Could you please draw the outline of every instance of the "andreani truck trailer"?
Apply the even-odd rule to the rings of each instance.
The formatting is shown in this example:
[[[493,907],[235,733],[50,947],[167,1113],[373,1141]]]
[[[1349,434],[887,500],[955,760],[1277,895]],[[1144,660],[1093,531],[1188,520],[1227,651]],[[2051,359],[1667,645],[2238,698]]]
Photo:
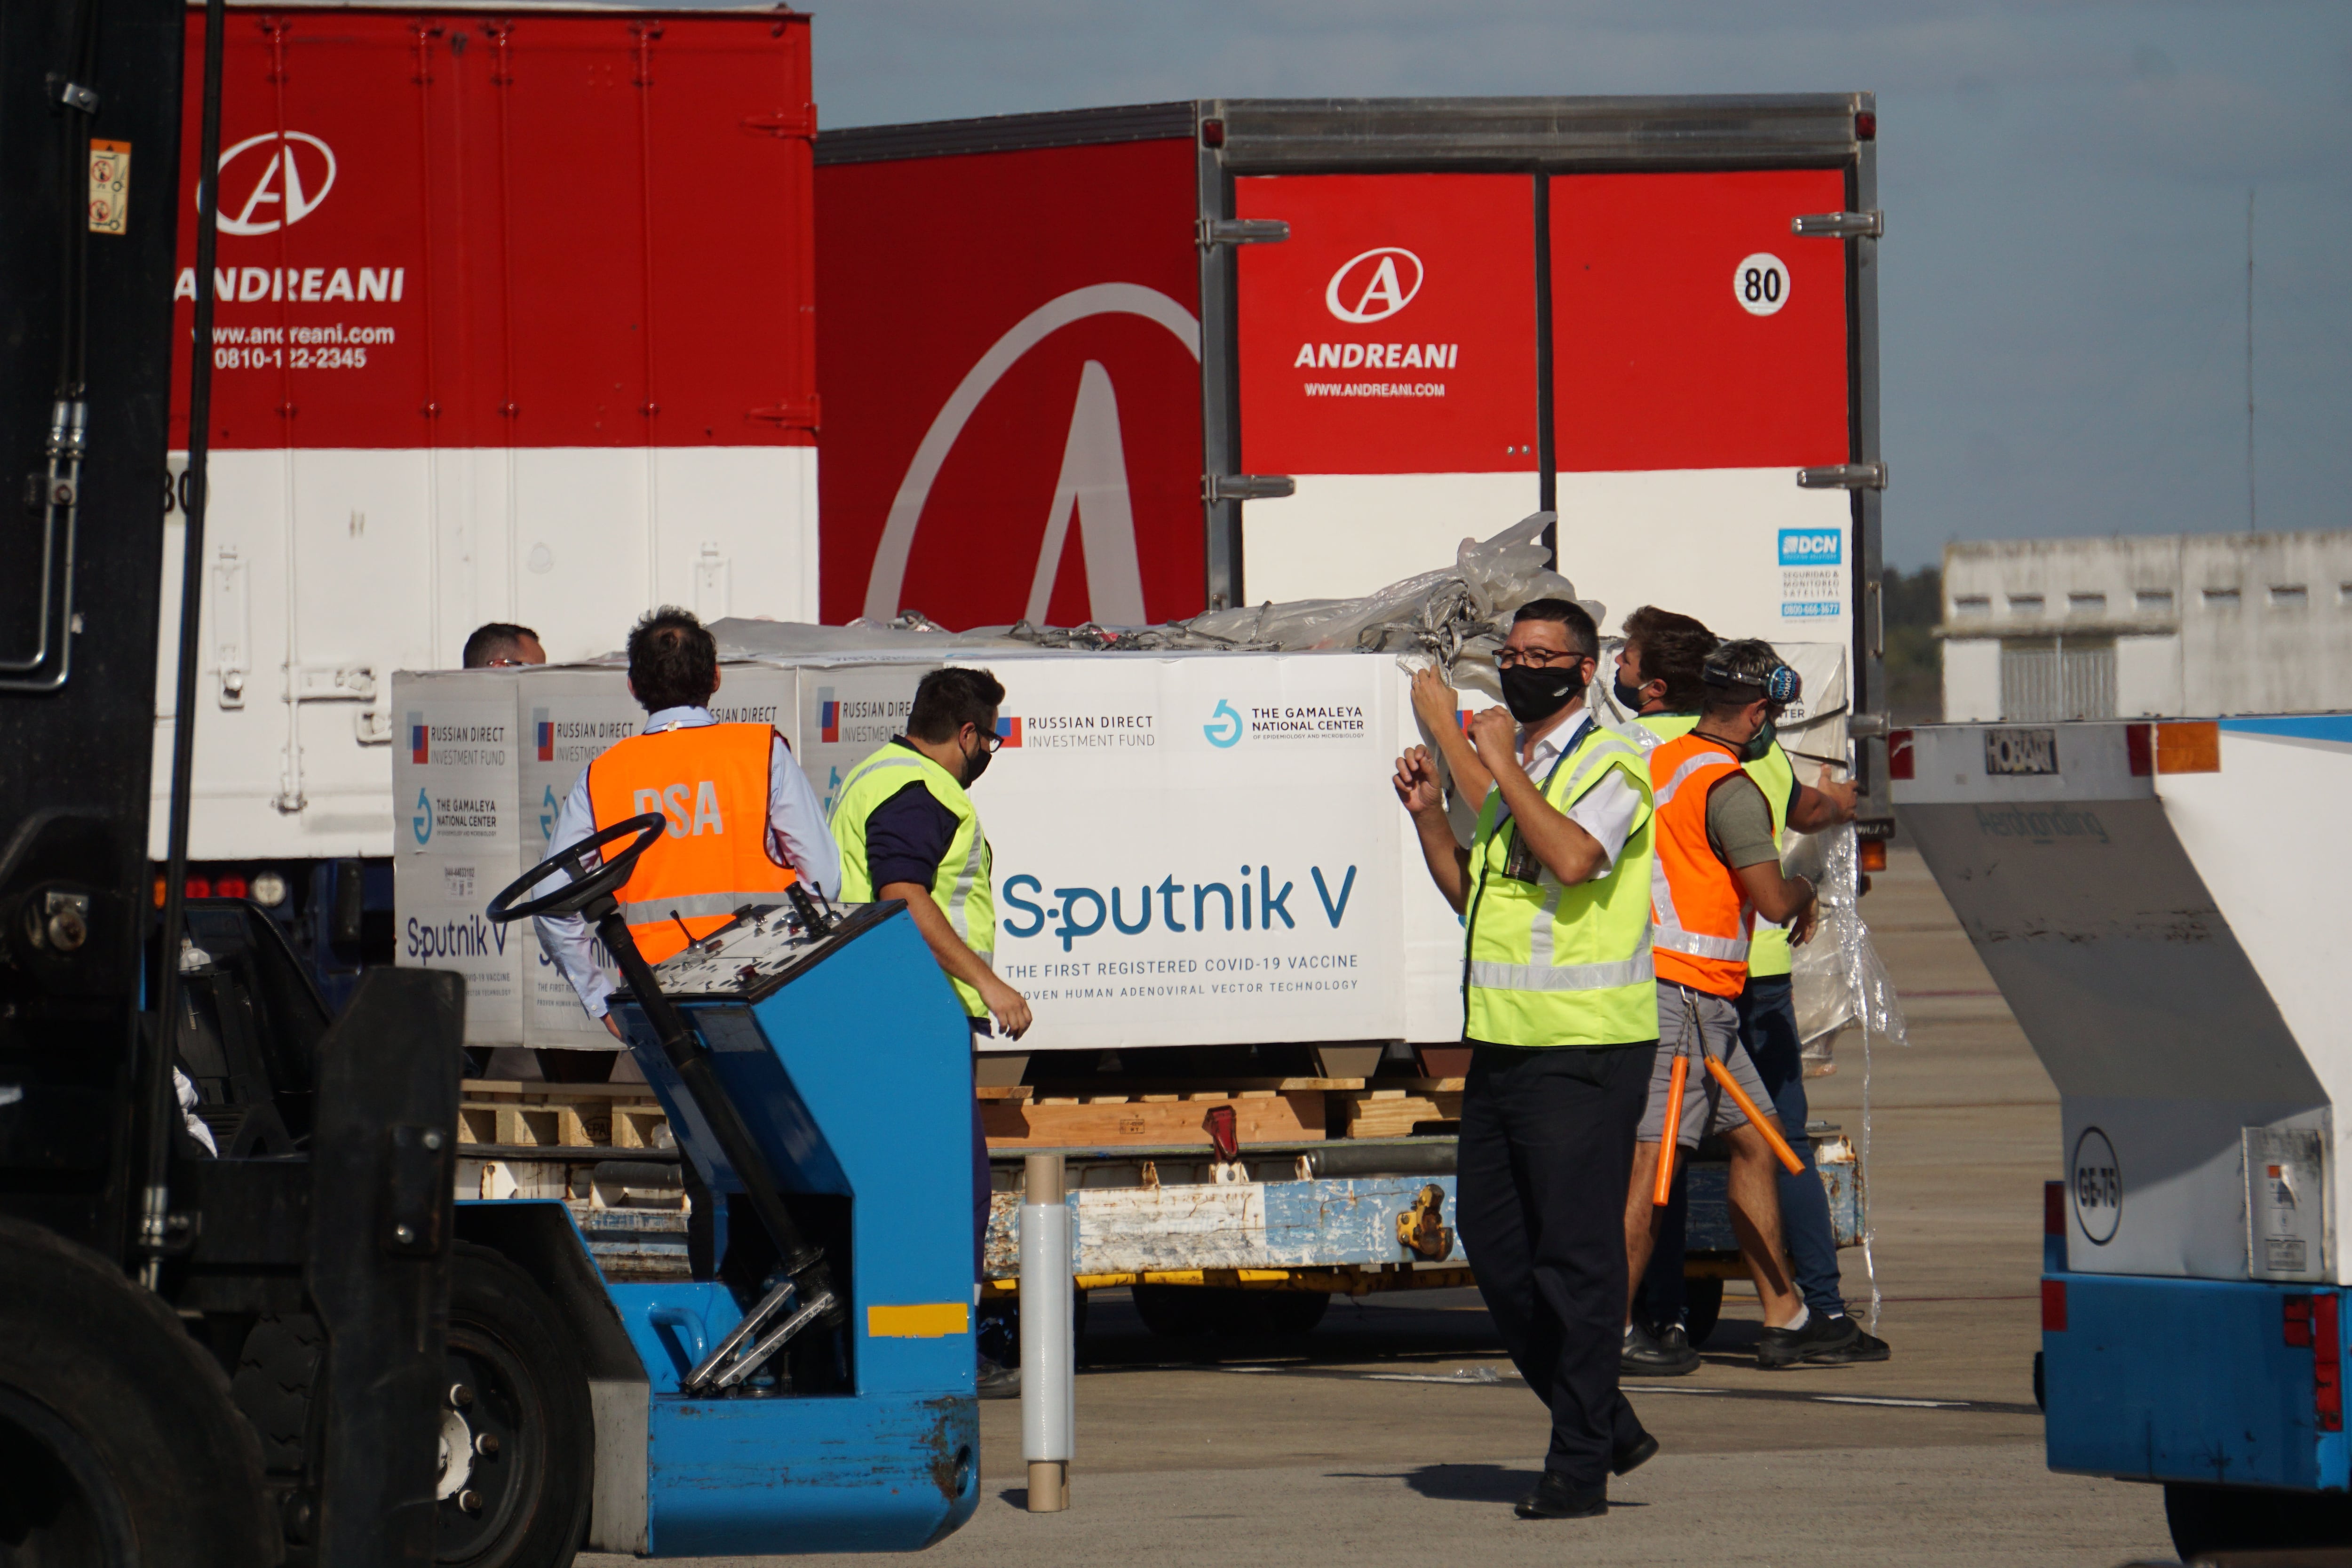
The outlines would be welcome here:
[[[1893,788],[1900,815],[2063,1097],[2062,1179],[2047,1191],[2039,1376],[2052,1468],[2162,1484],[2181,1554],[2352,1542],[2352,1449],[2345,1433],[2345,1171],[2335,1145],[2335,1105],[2352,1091],[2352,1036],[2341,1007],[2340,904],[2352,860],[2341,841],[2301,829],[2352,790],[2352,716],[2339,714],[2183,721],[1926,727],[1893,736]]]
[[[1459,926],[1429,888],[1385,780],[1397,748],[1417,738],[1394,655],[1356,651],[1144,654],[888,644],[847,622],[919,610],[940,626],[1145,624],[1267,600],[1358,595],[1454,561],[1457,545],[1555,506],[1559,568],[1615,618],[1651,599],[1803,655],[1810,750],[1858,768],[1885,817],[1878,687],[1874,108],[1867,94],[1738,99],[1201,101],[824,133],[814,170],[823,627],[727,623],[726,715],[776,723],[823,794],[898,728],[926,662],[985,662],[1008,683],[1006,746],[981,795],[999,866],[1000,964],[1038,1001],[1034,1037],[982,1058],[983,1108],[1008,1212],[1023,1152],[1058,1148],[1072,1163],[1080,1286],[1133,1285],[1156,1327],[1244,1332],[1311,1324],[1329,1293],[1466,1280],[1452,1229],[1454,1122],[1461,1093]],[[476,1048],[604,1044],[526,934],[498,938],[473,913],[486,889],[534,859],[577,772],[639,718],[610,668],[404,677],[386,850],[398,867],[402,962],[466,969]],[[594,1168],[659,1135],[624,1086],[539,1085],[496,1071],[468,1087],[461,1180],[568,1196],[615,1267],[676,1268],[678,1218],[596,1205]],[[1848,1240],[1860,1220],[1851,1145],[1824,1129],[1822,1158]],[[1696,1191],[1695,1246],[1729,1247],[1720,1207]],[[990,1272],[1010,1286],[1009,1227]]]

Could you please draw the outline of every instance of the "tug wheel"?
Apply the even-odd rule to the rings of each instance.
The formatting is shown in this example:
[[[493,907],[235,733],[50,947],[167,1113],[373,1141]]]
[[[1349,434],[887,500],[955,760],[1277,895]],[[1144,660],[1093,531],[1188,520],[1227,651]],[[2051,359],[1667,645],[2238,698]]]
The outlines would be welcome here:
[[[458,1241],[454,1249],[436,1504],[436,1561],[457,1568],[566,1568],[585,1534],[593,1477],[593,1418],[585,1377],[571,1339],[551,1300],[522,1269],[493,1249]]]

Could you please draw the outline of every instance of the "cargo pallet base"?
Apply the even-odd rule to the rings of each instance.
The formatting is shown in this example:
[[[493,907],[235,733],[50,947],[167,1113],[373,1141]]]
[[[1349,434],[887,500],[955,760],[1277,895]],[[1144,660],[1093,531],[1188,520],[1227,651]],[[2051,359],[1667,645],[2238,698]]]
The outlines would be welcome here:
[[[992,1213],[985,1251],[984,1300],[1016,1295],[1022,1160],[1034,1152],[1063,1153],[1076,1214],[1073,1282],[1080,1291],[1127,1286],[1187,1286],[1349,1295],[1474,1284],[1452,1223],[1461,1079],[1288,1078],[1228,1080],[1215,1089],[1138,1082],[1115,1092],[1067,1092],[1068,1086],[982,1087],[977,1092],[992,1152]],[[666,1116],[646,1085],[467,1080],[460,1102],[459,1196],[553,1198],[565,1202],[608,1277],[639,1279],[686,1279],[688,1200]],[[1742,1279],[1726,1204],[1727,1167],[1718,1157],[1691,1163],[1686,1276],[1696,1280]],[[1859,1242],[1864,1194],[1854,1148],[1833,1123],[1808,1128],[1841,1247]]]

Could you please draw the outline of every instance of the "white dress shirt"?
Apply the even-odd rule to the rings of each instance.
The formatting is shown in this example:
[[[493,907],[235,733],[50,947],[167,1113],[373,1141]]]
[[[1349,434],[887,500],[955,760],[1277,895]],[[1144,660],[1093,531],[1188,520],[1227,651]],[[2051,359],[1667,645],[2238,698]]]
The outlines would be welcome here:
[[[797,872],[827,898],[837,895],[841,883],[840,857],[816,795],[780,732],[774,736],[771,758],[767,848],[771,856]],[[591,1018],[603,1018],[614,984],[595,960],[595,941],[582,916],[537,917],[534,922],[542,948],[575,989]],[[583,768],[557,816],[547,850],[549,858],[588,837],[596,830],[589,794],[589,769]],[[710,725],[716,721],[706,707],[683,705],[650,714],[644,733]]]
[[[1629,835],[1641,803],[1639,794],[1616,768],[1611,766],[1564,814],[1594,839],[1601,851],[1602,861],[1587,880],[1596,880],[1611,873]],[[1523,768],[1541,791],[1557,760],[1574,750],[1595,721],[1589,712],[1557,727],[1528,747],[1524,725],[1519,731],[1517,742]],[[1496,831],[1509,819],[1510,807],[1507,801],[1499,803]]]

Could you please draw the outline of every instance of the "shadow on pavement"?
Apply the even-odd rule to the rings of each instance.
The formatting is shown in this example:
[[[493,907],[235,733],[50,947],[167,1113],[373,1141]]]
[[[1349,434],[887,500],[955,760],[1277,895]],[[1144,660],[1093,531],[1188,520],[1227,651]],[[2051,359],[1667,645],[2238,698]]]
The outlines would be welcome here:
[[[1536,1487],[1541,1474],[1540,1468],[1486,1464],[1435,1464],[1405,1472],[1328,1472],[1326,1479],[1401,1480],[1418,1494],[1430,1500],[1490,1503],[1516,1503]],[[1642,1504],[1613,1500],[1612,1507],[1638,1507]]]

